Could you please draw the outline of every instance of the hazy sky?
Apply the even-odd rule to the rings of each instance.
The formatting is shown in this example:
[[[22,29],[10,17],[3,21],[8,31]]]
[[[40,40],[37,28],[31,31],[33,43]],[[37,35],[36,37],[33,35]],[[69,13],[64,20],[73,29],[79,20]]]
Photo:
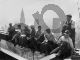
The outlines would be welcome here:
[[[80,7],[80,2],[78,2],[79,3],[77,6],[77,2],[79,0],[0,0],[0,26],[3,26],[7,25],[11,22],[12,23],[18,23],[20,19],[21,14],[20,16],[21,12],[22,8],[23,8],[25,16],[26,22],[26,24],[30,24],[28,25],[34,24],[34,19],[32,15],[34,13],[37,11],[39,11],[39,14],[41,12],[42,8],[46,5],[50,4],[54,4],[58,5],[62,10],[63,8],[64,13],[67,14],[72,14],[73,18],[72,18],[75,22],[76,20],[76,26],[79,27],[79,28],[76,28],[76,32],[78,29],[77,39],[79,39],[80,41],[80,30],[79,32],[80,29],[79,30],[80,27],[79,14],[78,9],[78,5]],[[56,17],[57,17],[57,14],[55,12],[51,11],[47,11],[44,15],[44,20],[49,27],[53,26],[52,25],[52,21],[53,19],[51,18]]]
[[[6,25],[4,24],[8,25],[9,22],[16,23],[18,23],[20,19],[20,16],[22,8],[23,8],[25,16],[26,22],[26,24],[33,24],[34,23],[34,19],[32,15],[34,13],[37,11],[41,12],[42,9],[45,5],[50,4],[55,4],[61,7],[65,13],[66,14],[72,14],[73,18],[73,20],[78,20],[79,19],[78,10],[77,1],[79,0],[0,0],[0,25]],[[44,17],[45,15],[44,20],[45,18],[47,23],[50,19],[51,21],[54,14],[54,12],[50,11],[46,12],[44,15]],[[55,14],[56,16],[56,13]]]

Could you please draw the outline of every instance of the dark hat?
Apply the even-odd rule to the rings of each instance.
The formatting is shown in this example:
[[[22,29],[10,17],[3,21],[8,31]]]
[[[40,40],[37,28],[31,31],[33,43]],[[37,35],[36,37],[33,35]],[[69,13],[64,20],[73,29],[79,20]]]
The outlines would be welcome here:
[[[12,23],[9,23],[9,25],[12,25]]]
[[[68,14],[70,15],[65,15],[68,17],[72,17],[72,15]]]
[[[40,24],[38,27],[39,28],[41,28]]]
[[[47,33],[50,33],[51,31],[49,28],[45,30]]]
[[[18,26],[19,27],[21,27],[20,23]]]
[[[31,29],[34,29],[35,28],[34,25],[31,25]]]

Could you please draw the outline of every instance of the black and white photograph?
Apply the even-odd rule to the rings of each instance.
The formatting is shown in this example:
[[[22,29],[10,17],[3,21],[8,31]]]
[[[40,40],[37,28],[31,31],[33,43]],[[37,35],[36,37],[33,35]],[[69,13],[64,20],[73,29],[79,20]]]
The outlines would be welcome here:
[[[0,60],[80,60],[80,0],[0,0]]]

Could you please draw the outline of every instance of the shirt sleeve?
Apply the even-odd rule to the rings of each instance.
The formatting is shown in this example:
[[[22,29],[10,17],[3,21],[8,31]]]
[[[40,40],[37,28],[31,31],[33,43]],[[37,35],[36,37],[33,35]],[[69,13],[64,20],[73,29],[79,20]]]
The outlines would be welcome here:
[[[61,39],[58,40],[58,44],[59,43],[64,40],[64,37],[63,36],[59,38]]]
[[[73,43],[71,38],[69,38],[69,42],[71,47],[74,48]]]

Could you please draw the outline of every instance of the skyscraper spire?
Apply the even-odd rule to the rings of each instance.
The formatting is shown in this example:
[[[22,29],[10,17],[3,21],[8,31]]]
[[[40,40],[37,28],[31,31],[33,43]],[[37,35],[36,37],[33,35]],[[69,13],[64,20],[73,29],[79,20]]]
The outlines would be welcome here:
[[[25,18],[23,8],[22,8],[20,20],[20,23],[24,23],[25,25]]]

